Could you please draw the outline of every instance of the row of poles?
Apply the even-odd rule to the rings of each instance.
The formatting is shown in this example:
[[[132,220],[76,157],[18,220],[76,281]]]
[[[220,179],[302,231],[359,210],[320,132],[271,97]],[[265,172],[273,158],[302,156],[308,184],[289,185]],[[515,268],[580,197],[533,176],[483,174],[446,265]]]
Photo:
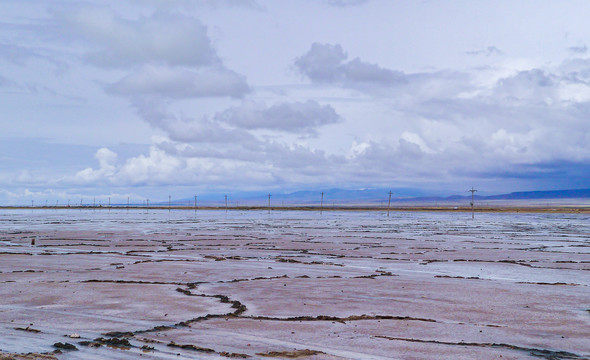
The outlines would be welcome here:
[[[472,215],[472,220],[474,217],[474,193],[478,191],[472,187],[469,191],[472,197],[470,203]],[[389,218],[390,214],[391,204],[391,199],[393,192],[389,190],[388,197],[387,215]],[[320,207],[320,215],[323,211],[324,192],[321,192]],[[272,194],[268,193],[268,212],[270,215],[271,207],[271,200]],[[225,210],[228,211],[228,196],[224,194],[225,200]],[[197,208],[197,197],[195,194],[194,199],[194,203],[195,211]],[[169,194],[169,210],[171,207],[171,198]],[[149,207],[149,201],[148,204]]]
[[[474,217],[474,193],[478,191],[472,187],[469,191],[471,194],[471,201],[470,203],[472,215],[472,220]],[[388,195],[387,216],[390,216],[391,203],[391,199],[393,192],[389,191]],[[320,207],[320,215],[323,212],[324,192],[321,192]],[[271,200],[272,194],[268,193],[268,212],[270,215],[271,207]],[[228,195],[224,195],[225,205],[225,210],[228,211]],[[198,198],[197,195],[194,195],[194,209],[197,210],[197,202]],[[168,207],[171,211],[171,195],[169,195]],[[127,201],[127,208],[131,207],[130,206],[130,199],[128,196]],[[96,207],[96,198],[93,198],[93,207]],[[108,201],[108,206],[111,207],[111,199],[109,196]],[[80,207],[84,206],[82,198],[80,201]],[[146,199],[146,206],[149,207],[149,199]],[[31,206],[34,207],[34,200],[31,200]],[[68,202],[67,206],[70,207],[70,201],[68,198]],[[58,205],[58,201],[56,201],[55,207],[59,206]],[[45,207],[47,207],[47,199],[45,202]],[[102,204],[98,205],[102,207]]]

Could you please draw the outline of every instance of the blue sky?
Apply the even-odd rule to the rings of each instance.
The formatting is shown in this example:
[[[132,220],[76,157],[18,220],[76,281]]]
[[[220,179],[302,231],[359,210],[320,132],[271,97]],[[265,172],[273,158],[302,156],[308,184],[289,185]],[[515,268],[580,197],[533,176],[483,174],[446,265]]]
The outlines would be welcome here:
[[[470,1],[318,0],[314,1],[212,0],[25,1],[5,0],[0,3],[0,203],[12,204],[85,198],[122,200],[189,197],[198,194],[246,191],[283,192],[308,189],[347,188],[414,188],[422,193],[455,194],[475,186],[484,194],[544,189],[589,188],[590,159],[590,32],[590,8],[586,1]]]

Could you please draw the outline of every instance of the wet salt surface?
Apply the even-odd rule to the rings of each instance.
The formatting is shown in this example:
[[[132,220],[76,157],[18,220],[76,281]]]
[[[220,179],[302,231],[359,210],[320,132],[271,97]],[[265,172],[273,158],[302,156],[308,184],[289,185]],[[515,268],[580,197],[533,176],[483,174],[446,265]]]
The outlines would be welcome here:
[[[56,342],[68,342],[79,349],[56,355],[59,359],[196,358],[226,358],[232,354],[260,358],[263,354],[308,349],[318,352],[305,358],[322,359],[406,359],[509,358],[581,359],[590,357],[590,220],[589,215],[480,213],[473,221],[467,213],[392,213],[391,218],[377,212],[283,212],[249,211],[41,210],[0,211],[0,352],[52,352]],[[93,340],[114,331],[131,333],[111,335],[129,341],[129,346],[106,346]],[[100,347],[80,345],[80,341],[93,342]],[[78,332],[80,339],[66,337]]]

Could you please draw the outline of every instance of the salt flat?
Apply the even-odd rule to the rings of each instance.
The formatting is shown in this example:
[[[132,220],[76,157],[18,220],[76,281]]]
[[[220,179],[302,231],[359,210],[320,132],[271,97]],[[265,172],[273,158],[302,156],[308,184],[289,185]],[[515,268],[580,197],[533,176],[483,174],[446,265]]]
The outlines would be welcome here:
[[[197,358],[210,359],[231,358],[388,359],[590,359],[590,216],[586,214],[479,213],[473,221],[467,212],[393,212],[390,217],[381,212],[325,211],[321,214],[310,211],[160,211],[102,209],[98,210],[7,210],[0,212],[0,351],[7,353],[49,353],[59,359]]]

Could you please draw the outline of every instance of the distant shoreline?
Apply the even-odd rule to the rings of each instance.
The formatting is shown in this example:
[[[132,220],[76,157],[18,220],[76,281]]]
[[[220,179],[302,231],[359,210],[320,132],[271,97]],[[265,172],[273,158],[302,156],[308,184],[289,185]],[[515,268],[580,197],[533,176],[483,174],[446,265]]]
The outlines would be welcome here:
[[[23,206],[0,206],[0,210],[154,210],[163,211],[167,210],[200,211],[268,211],[270,207],[264,206],[228,206],[227,208],[223,206],[200,206],[196,208],[189,206],[128,206],[41,206],[37,207]],[[543,206],[537,205],[524,206],[522,205],[515,206],[504,205],[500,206],[483,206],[474,208],[474,212],[481,213],[553,213],[590,214],[590,206],[566,205]],[[339,211],[353,211],[388,212],[387,207],[364,206],[328,206],[321,208],[318,206],[271,206],[270,211],[313,211],[317,212],[324,211],[328,212]],[[388,210],[391,212],[472,212],[471,208],[466,206],[393,206]]]

